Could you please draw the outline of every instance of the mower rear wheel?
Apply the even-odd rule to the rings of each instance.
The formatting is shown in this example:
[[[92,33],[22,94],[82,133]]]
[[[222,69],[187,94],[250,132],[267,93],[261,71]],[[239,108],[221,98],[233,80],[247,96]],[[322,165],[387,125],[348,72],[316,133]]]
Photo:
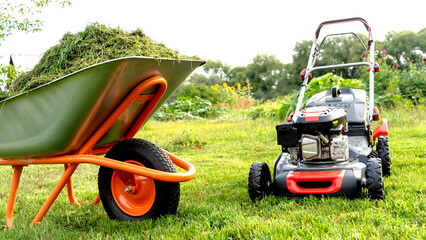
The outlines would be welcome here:
[[[378,154],[378,157],[381,159],[382,163],[382,170],[383,176],[390,176],[391,174],[391,159],[389,149],[388,137],[386,136],[379,136],[378,139],[376,146],[376,150]]]
[[[98,177],[98,184],[100,197],[104,208],[110,218],[125,221],[140,221],[161,216],[167,214],[175,214],[179,203],[180,193],[180,184],[159,181],[146,177],[129,173],[119,172],[109,168],[104,167],[100,167]],[[163,150],[154,144],[148,141],[140,139],[129,139],[121,141],[108,151],[105,157],[122,161],[132,164],[166,172],[176,173],[176,170],[171,160]],[[134,184],[131,184],[132,180]]]
[[[383,200],[384,198],[384,185],[383,181],[382,172],[381,162],[379,158],[369,158],[367,161],[365,175],[366,173],[367,187],[367,191],[370,198],[370,199],[374,199]]]
[[[254,162],[250,168],[248,180],[248,190],[249,196],[253,202],[257,200],[260,200],[271,193],[271,178],[270,171],[268,165],[264,162]]]

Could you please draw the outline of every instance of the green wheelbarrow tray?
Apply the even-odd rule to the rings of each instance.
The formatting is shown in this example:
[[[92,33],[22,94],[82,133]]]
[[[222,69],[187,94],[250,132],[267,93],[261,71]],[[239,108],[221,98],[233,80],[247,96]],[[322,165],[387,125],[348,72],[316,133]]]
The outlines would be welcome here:
[[[179,187],[176,183],[191,180],[195,175],[195,168],[189,163],[163,150],[154,144],[142,139],[132,139],[140,128],[193,70],[204,63],[203,61],[189,60],[158,59],[142,57],[127,57],[104,62],[81,70],[24,93],[0,102],[0,165],[11,165],[14,169],[13,177],[6,212],[6,226],[12,228],[13,211],[22,170],[24,166],[35,164],[64,164],[65,171],[58,183],[34,219],[33,224],[41,221],[65,186],[71,203],[78,205],[78,201],[74,198],[71,177],[80,163],[89,163],[99,165],[98,183],[99,191],[95,204],[101,201],[109,217],[113,219],[139,221],[175,212],[179,201]],[[188,172],[176,173],[173,163]],[[106,154],[105,157],[95,156]]]
[[[168,87],[166,91],[154,110],[150,113],[150,117],[195,68],[201,65],[203,61],[158,59],[139,57],[125,57],[98,64],[68,75],[32,90],[0,102],[0,159],[62,155],[76,152],[82,145],[105,120],[111,113],[123,100],[135,86],[152,76],[161,76],[166,79]],[[112,144],[122,139],[146,104],[146,100],[133,103],[100,140],[96,143],[95,147]],[[145,95],[153,92],[157,89],[153,87],[144,91]]]

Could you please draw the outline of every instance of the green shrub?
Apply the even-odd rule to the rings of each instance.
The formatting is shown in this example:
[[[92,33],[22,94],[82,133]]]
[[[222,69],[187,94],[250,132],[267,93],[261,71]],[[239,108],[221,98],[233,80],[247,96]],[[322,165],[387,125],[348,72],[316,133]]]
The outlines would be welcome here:
[[[411,63],[408,68],[404,68],[400,69],[397,64],[389,64],[386,62],[392,62],[392,58],[385,56],[377,60],[380,66],[380,72],[375,73],[375,103],[387,107],[396,107],[398,106],[407,108],[411,108],[415,106],[421,109],[425,109],[426,83],[426,71],[425,62],[417,63]],[[369,73],[365,71],[361,78],[367,85],[369,81]]]
[[[357,89],[365,87],[361,80],[351,79],[344,79],[338,76],[331,73],[326,74],[321,76],[313,79],[308,83],[304,97],[304,103],[315,94],[324,91],[328,90],[337,85],[341,88],[353,88]],[[297,92],[293,92],[295,93],[285,96],[283,100],[277,100],[275,104],[266,104],[259,106],[248,113],[248,116],[251,120],[261,116],[265,116],[269,118],[274,118],[284,120],[285,116],[293,101],[297,96]],[[295,109],[296,101],[291,109],[293,110]]]
[[[265,116],[266,114],[265,110],[261,107],[260,106],[256,107],[248,113],[248,117],[251,119],[254,119]]]
[[[280,118],[281,101],[277,101],[275,102],[268,102],[260,105],[251,110],[248,114],[248,118],[253,119],[259,118],[260,117],[264,117],[274,119]]]
[[[205,100],[210,102],[214,105],[220,104],[232,108],[237,103],[239,99],[239,95],[232,91],[229,91],[224,88],[215,88],[200,84],[198,85],[193,85],[193,83],[181,86],[177,91],[171,98],[173,100],[177,98],[194,98],[198,97]]]
[[[159,121],[176,120],[186,119],[203,118],[208,118],[215,117],[226,112],[226,108],[213,106],[212,103],[199,97],[192,98],[184,97],[179,97],[178,99],[168,104],[164,104],[154,115],[154,119]]]
[[[304,102],[305,102],[310,98],[317,93],[324,91],[329,90],[334,86],[338,86],[342,88],[365,89],[365,85],[361,80],[353,79],[344,79],[340,76],[334,75],[332,73],[328,73],[317,78],[313,78],[309,83],[306,89],[306,92],[304,98]]]

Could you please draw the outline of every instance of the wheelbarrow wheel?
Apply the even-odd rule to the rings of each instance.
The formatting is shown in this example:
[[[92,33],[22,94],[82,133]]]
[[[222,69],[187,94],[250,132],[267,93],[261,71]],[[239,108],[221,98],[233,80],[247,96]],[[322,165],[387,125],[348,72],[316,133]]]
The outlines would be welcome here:
[[[148,219],[154,219],[162,215],[169,214],[175,214],[179,203],[180,193],[180,184],[167,182],[158,181],[147,177],[116,171],[112,169],[104,167],[100,167],[98,177],[98,184],[100,197],[104,208],[110,218],[126,221],[140,221]],[[154,144],[148,141],[140,139],[129,139],[121,141],[108,151],[105,157],[122,161],[132,164],[166,172],[176,173],[176,170],[171,160],[163,150]],[[129,184],[130,178],[134,178],[134,184]]]
[[[269,168],[266,162],[254,162],[250,168],[248,180],[248,190],[249,196],[254,203],[256,200],[260,200],[271,193],[271,177]]]

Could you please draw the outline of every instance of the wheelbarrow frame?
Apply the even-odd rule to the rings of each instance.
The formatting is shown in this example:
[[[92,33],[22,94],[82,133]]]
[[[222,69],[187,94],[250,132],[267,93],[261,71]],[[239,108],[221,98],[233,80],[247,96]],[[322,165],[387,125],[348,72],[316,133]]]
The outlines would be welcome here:
[[[64,164],[65,172],[32,222],[35,225],[42,220],[66,184],[69,201],[73,204],[79,205],[78,201],[74,197],[72,181],[72,176],[74,172],[81,163],[89,163],[113,169],[119,174],[121,173],[125,176],[134,178],[133,174],[140,175],[161,181],[170,182],[181,182],[188,181],[194,178],[196,171],[193,165],[178,157],[168,152],[166,152],[174,164],[187,171],[183,173],[169,173],[135,165],[104,157],[98,156],[104,154],[116,144],[108,144],[101,146],[94,146],[114,124],[121,115],[130,107],[132,103],[140,101],[149,101],[145,108],[141,111],[140,115],[121,140],[133,138],[140,128],[148,119],[150,115],[166,91],[167,87],[167,82],[162,76],[154,76],[143,81],[135,87],[103,123],[82,146],[76,153],[72,154],[59,156],[13,159],[4,159],[0,158],[0,165],[11,165],[14,169],[11,187],[6,212],[6,225],[9,229],[13,227],[13,212],[22,171],[24,166],[40,164]],[[157,91],[152,94],[142,94],[145,90],[156,85],[158,86]],[[99,193],[94,202],[96,204],[100,202]]]

